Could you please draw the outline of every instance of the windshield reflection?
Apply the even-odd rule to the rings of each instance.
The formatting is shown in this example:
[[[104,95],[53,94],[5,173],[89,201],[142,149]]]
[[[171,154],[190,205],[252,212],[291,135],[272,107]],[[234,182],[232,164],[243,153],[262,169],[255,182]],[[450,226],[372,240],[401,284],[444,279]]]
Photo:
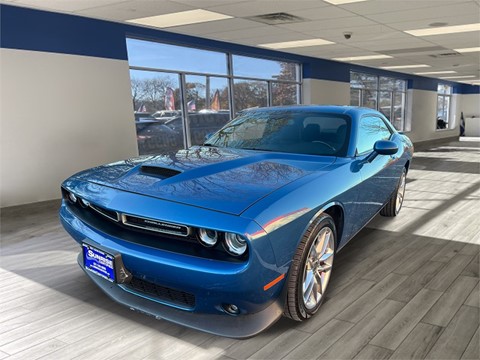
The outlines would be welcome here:
[[[338,156],[345,156],[347,149],[347,142],[350,125],[350,118],[345,115],[288,110],[259,109],[246,111],[209,138],[205,145],[218,147],[293,153],[315,155]]]

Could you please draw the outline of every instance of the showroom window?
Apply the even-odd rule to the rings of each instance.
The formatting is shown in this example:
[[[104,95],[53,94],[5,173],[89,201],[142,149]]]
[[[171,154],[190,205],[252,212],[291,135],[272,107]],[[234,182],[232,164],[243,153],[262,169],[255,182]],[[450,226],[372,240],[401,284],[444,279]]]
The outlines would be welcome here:
[[[139,150],[139,154],[148,154],[172,152],[194,145],[201,145],[207,135],[219,129],[240,111],[247,108],[269,106],[300,104],[301,68],[298,63],[269,60],[201,49],[127,38],[127,46],[131,81],[132,97]]]
[[[399,79],[356,72],[350,72],[350,93],[351,97],[350,104],[354,106],[359,106],[371,108],[380,111],[392,124],[398,131],[410,131],[409,126],[405,122],[406,96],[406,81]]]
[[[447,129],[451,129],[450,112],[452,100],[452,87],[448,85],[444,84],[438,84],[437,95],[437,110],[436,129],[439,130]]]

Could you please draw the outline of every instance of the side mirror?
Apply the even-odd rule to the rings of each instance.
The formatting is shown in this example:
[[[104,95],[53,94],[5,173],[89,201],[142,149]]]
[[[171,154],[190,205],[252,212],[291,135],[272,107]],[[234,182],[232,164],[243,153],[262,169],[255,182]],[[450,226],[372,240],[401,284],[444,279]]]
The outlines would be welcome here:
[[[398,147],[396,143],[392,141],[388,140],[378,140],[374,145],[374,149],[372,153],[365,159],[368,162],[372,162],[377,156],[378,155],[392,155],[397,153],[398,151]]]
[[[374,145],[374,150],[377,154],[382,155],[392,155],[397,153],[398,151],[398,147],[396,143],[392,141],[388,140],[378,140]]]

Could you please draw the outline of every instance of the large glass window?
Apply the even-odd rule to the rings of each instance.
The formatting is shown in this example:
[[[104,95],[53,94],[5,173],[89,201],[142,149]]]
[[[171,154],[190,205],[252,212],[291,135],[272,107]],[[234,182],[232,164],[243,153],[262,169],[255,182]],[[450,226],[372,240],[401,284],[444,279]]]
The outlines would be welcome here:
[[[233,68],[233,72],[236,76],[241,77],[264,79],[277,79],[293,81],[299,81],[298,67],[297,64],[293,63],[268,60],[243,56],[234,55],[232,56]]]
[[[159,152],[175,151],[184,148],[184,132],[182,126],[172,127],[173,119],[177,119],[181,122],[181,106],[180,79],[178,74],[148,71],[131,70],[130,74],[131,78],[132,99],[133,103],[138,146],[140,154],[149,154]]]
[[[268,85],[266,81],[235,79],[234,82],[234,97],[235,113],[237,113],[243,109],[255,107],[264,107],[268,105]]]
[[[301,71],[298,63],[255,58],[168,44],[127,38],[127,46],[131,79],[133,104],[135,115],[139,148],[140,154],[162,153],[202,144],[207,134],[214,132],[228,122],[232,117],[245,108],[296,104],[300,103]]]
[[[450,120],[450,114],[452,94],[452,87],[448,85],[444,84],[438,84],[437,95],[437,113],[436,126],[437,130],[448,129],[453,128]]]
[[[350,88],[351,99],[350,104],[354,106],[359,106],[371,108],[380,111],[392,124],[398,131],[409,131],[405,123],[406,82],[404,80],[356,72],[351,72]]]
[[[189,140],[190,145],[201,145],[205,140],[206,135],[216,131],[230,120],[230,111],[228,99],[228,79],[216,77],[195,75],[185,75],[186,83],[187,119]]]
[[[177,71],[218,74],[227,75],[227,56],[225,53],[202,50],[201,49],[186,47],[128,38],[127,41],[128,58],[130,67],[136,67]]]

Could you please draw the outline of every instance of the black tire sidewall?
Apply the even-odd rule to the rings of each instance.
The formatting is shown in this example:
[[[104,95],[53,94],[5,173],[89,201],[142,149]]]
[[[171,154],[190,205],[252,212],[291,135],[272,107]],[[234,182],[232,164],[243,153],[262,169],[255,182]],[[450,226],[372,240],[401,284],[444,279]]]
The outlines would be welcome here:
[[[394,194],[394,210],[395,216],[398,215],[403,206],[404,198],[406,187],[406,169],[404,168],[402,172],[401,179],[400,177],[396,192]],[[397,205],[398,193],[400,190],[400,186],[402,181],[402,177],[405,177],[405,186],[403,191],[404,191],[402,199],[402,203],[397,212]]]
[[[327,214],[322,214],[312,225],[313,229],[308,236],[299,265],[300,267],[296,281],[296,295],[298,312],[301,318],[308,319],[316,313],[325,299],[325,293],[315,308],[311,309],[306,309],[303,299],[303,278],[305,270],[305,265],[311,247],[321,229],[327,226],[332,230],[334,237],[334,247],[335,245],[334,253],[336,252],[337,242],[337,236],[335,224],[331,216]],[[334,261],[333,264],[331,271],[333,271]]]

